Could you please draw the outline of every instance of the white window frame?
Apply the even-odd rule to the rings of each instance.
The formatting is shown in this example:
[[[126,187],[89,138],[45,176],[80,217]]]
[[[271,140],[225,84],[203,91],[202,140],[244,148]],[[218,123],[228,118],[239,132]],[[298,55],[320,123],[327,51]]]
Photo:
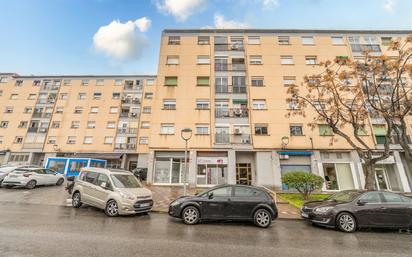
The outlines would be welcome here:
[[[314,37],[312,36],[301,36],[301,39],[302,45],[313,45],[315,44]]]
[[[283,65],[294,65],[294,63],[293,56],[289,55],[283,55],[281,56],[280,57],[282,66]]]
[[[162,123],[160,129],[160,134],[165,135],[171,135],[175,134],[175,127],[173,123]]]
[[[262,99],[254,99],[256,100],[252,100],[252,104],[253,110],[266,110],[267,108],[266,104],[266,100]]]

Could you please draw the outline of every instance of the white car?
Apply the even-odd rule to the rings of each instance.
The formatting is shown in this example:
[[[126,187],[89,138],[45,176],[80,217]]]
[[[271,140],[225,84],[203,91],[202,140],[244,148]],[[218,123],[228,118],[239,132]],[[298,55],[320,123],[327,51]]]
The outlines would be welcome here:
[[[5,165],[0,167],[0,184],[7,175],[13,171],[20,168],[35,168],[39,166],[23,164],[19,164],[17,165]]]
[[[79,176],[75,179],[72,197],[72,207],[79,208],[83,203],[105,210],[106,215],[111,217],[121,215],[140,213],[147,213],[153,208],[152,192],[144,187],[141,183],[131,172],[117,169],[113,169],[91,168],[82,168]]]
[[[41,168],[20,168],[13,171],[6,176],[2,182],[2,186],[8,187],[12,186],[25,187],[29,189],[32,189],[39,185],[62,185],[64,181],[64,176],[49,169]]]

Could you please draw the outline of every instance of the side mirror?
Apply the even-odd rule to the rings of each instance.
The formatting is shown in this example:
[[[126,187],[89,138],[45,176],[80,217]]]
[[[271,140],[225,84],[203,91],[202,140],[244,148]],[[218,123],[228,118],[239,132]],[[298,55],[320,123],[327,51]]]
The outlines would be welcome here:
[[[364,206],[367,202],[363,200],[358,200],[357,203],[358,206]]]
[[[213,199],[213,192],[209,194],[208,195],[208,199]]]
[[[75,180],[75,177],[73,176],[69,176],[68,178],[67,176],[67,181],[71,181],[71,182]]]

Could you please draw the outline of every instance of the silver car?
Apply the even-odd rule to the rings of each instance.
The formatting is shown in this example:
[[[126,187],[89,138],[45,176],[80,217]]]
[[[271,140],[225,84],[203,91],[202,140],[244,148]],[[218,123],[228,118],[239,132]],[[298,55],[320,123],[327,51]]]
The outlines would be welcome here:
[[[140,181],[129,171],[113,169],[93,168],[83,168],[78,176],[75,180],[72,196],[72,207],[79,208],[83,204],[90,205],[104,210],[106,214],[111,217],[121,215],[140,213],[146,213],[152,210],[153,204],[152,195],[151,191],[143,187]]]
[[[59,186],[63,184],[64,180],[64,176],[61,174],[53,171],[49,169],[41,168],[18,168],[8,174],[4,179],[1,185],[7,187],[16,186],[21,187],[25,187],[29,189],[32,189],[39,185],[57,185]]]

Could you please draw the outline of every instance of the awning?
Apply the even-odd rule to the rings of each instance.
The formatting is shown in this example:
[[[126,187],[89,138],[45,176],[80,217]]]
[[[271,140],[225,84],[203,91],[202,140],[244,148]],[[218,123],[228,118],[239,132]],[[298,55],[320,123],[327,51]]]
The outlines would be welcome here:
[[[247,99],[234,99],[232,100],[233,104],[247,104]]]
[[[77,153],[71,158],[90,158],[95,159],[112,160],[121,159],[123,153]]]
[[[314,153],[313,152],[303,151],[281,151],[283,152],[278,152],[279,155],[283,155],[296,156],[310,156]]]

